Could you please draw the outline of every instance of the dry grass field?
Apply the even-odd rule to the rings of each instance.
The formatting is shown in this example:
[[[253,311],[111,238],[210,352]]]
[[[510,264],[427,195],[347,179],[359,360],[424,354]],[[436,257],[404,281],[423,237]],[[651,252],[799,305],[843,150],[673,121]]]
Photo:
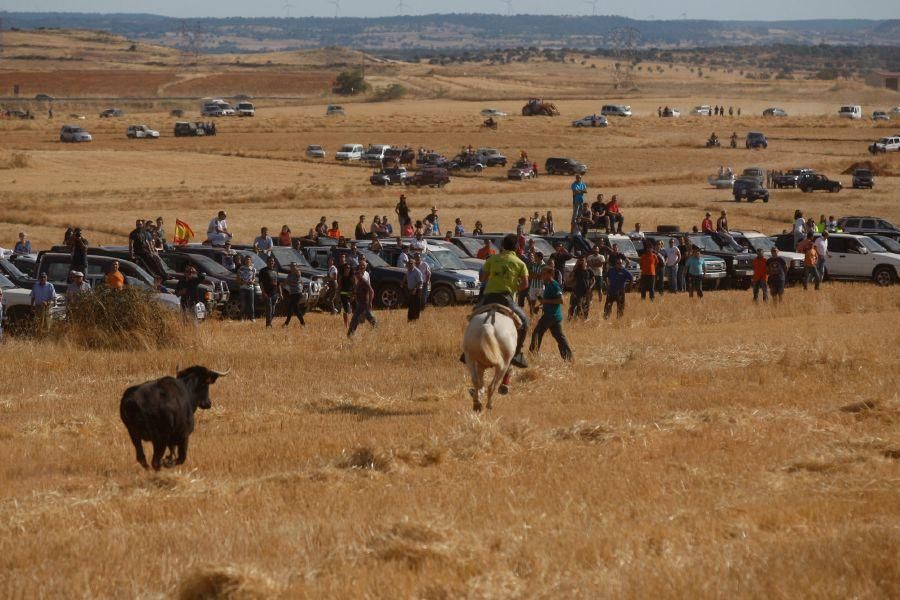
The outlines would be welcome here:
[[[184,333],[185,344],[153,351],[89,351],[61,342],[8,339],[0,348],[0,597],[92,598],[232,597],[253,598],[541,598],[650,597],[897,598],[900,594],[900,297],[897,288],[830,282],[818,292],[789,288],[782,306],[753,305],[748,291],[713,292],[700,302],[668,295],[651,304],[630,293],[624,320],[565,324],[576,357],[573,365],[559,360],[552,338],[490,414],[471,415],[464,370],[457,360],[467,308],[429,309],[415,326],[400,312],[379,312],[380,326],[347,341],[338,318],[312,313],[307,329],[265,331],[262,324],[211,321]],[[304,232],[323,214],[351,230],[359,215],[391,214],[400,189],[374,189],[367,168],[304,160],[305,145],[321,142],[331,155],[341,142],[405,144],[451,152],[466,144],[497,147],[511,157],[524,147],[540,165],[550,155],[574,156],[587,162],[590,193],[620,194],[627,223],[697,225],[705,211],[728,210],[732,227],[780,233],[798,207],[810,215],[874,214],[900,223],[900,155],[874,158],[882,172],[874,189],[810,194],[776,189],[769,204],[737,204],[704,182],[719,166],[812,167],[850,184],[844,169],[869,157],[866,145],[899,126],[837,120],[837,106],[854,100],[870,111],[900,104],[900,96],[850,83],[742,81],[722,74],[702,83],[683,74],[646,80],[635,93],[613,92],[599,73],[585,83],[583,66],[533,65],[532,81],[474,67],[375,74],[379,82],[405,81],[418,97],[390,103],[347,103],[347,117],[325,118],[326,97],[289,104],[260,101],[255,119],[220,119],[216,138],[172,138],[167,106],[125,105],[126,117],[107,120],[76,104],[33,121],[0,120],[0,245],[10,247],[21,229],[41,248],[60,241],[65,226],[81,225],[92,243],[123,243],[135,217],[182,218],[200,232],[221,207],[240,241],[250,241],[261,225]],[[152,475],[139,468],[117,411],[125,387],[196,363],[233,371],[210,390],[214,408],[201,412],[185,466]],[[567,176],[512,183],[499,168],[455,178],[444,190],[406,189],[417,217],[436,204],[446,230],[459,215],[468,228],[478,218],[491,230],[511,230],[518,217],[549,209],[561,217],[571,210]],[[491,105],[516,115],[533,82],[549,88],[560,82],[560,118],[505,118],[498,133],[480,130],[478,110]],[[602,130],[574,130],[568,123],[616,100],[630,104],[637,115]],[[702,143],[713,129],[722,137],[759,130],[770,136],[768,151],[706,150]],[[741,105],[743,117],[657,119],[657,105]],[[57,133],[69,112],[85,113],[91,144],[61,145]],[[125,127],[133,122],[157,127],[164,137],[156,141],[126,140]],[[793,116],[776,122],[758,116],[766,106],[784,106]],[[227,74],[209,67],[211,79],[229,86]],[[449,88],[448,97],[427,98],[437,84]]]

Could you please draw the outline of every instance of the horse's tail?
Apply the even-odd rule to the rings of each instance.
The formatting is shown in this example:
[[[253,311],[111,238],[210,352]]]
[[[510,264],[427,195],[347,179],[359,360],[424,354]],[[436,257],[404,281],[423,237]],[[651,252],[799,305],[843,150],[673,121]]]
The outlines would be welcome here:
[[[495,327],[490,320],[486,319],[483,326],[482,334],[480,338],[480,348],[483,356],[492,366],[501,367],[505,362],[502,355],[497,338]]]

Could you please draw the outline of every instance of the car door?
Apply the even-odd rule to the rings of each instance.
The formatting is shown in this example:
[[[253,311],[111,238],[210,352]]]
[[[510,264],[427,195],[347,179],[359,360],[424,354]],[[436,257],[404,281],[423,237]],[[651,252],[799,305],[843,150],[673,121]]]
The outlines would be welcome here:
[[[829,273],[835,276],[842,277],[858,278],[871,276],[873,259],[870,254],[863,254],[864,249],[852,238],[839,238],[831,237],[828,241],[828,260],[826,264]]]

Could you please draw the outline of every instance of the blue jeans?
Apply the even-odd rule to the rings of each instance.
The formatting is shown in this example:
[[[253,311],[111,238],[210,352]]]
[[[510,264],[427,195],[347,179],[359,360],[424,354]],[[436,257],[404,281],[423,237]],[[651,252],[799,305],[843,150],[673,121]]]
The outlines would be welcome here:
[[[768,283],[764,280],[760,279],[760,280],[753,282],[753,298],[754,302],[758,301],[758,297],[760,289],[762,290],[763,300],[764,302],[768,300]]]
[[[579,201],[573,200],[573,211],[571,220],[570,224],[573,228],[577,222],[580,215],[581,215],[584,204],[583,200]]]
[[[678,291],[682,292],[687,291],[687,269],[686,264],[682,263],[678,265],[677,271]]]
[[[826,260],[824,256],[819,256],[817,262],[816,268],[818,273],[820,282],[824,281],[825,274]]]
[[[678,280],[678,272],[679,264],[673,265],[666,265],[666,275],[668,278],[670,291],[674,293],[675,292],[679,291]]]

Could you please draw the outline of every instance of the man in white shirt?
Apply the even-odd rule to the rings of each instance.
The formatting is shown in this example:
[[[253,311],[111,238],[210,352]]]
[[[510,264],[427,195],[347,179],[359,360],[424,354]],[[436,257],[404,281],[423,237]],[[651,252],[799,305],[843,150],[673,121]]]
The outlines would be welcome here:
[[[404,268],[410,261],[410,259],[406,248],[402,248],[397,261],[397,267]]]
[[[665,269],[669,284],[670,290],[673,294],[678,291],[678,268],[681,257],[681,253],[676,243],[676,238],[670,238],[668,246],[665,250]]]
[[[644,232],[641,231],[641,223],[637,222],[633,231],[628,234],[628,237],[633,240],[644,240],[645,237]]]
[[[225,211],[219,211],[217,217],[213,218],[208,225],[207,236],[212,246],[224,246],[225,243],[231,241],[232,237],[231,233],[228,231],[227,216]]]
[[[430,266],[423,258],[421,254],[416,254],[414,260],[416,268],[423,274],[422,299],[422,310],[424,310],[427,304],[430,291],[432,274]]]
[[[424,253],[427,248],[427,244],[423,237],[422,233],[420,232],[415,234],[415,239],[411,241],[409,246],[411,251],[413,254],[420,253]]]
[[[819,280],[823,282],[826,268],[828,241],[829,233],[825,231],[813,242],[817,253],[817,261],[816,268],[819,275]]]
[[[268,227],[262,227],[260,231],[260,235],[255,238],[253,244],[256,253],[263,256],[268,256],[271,252],[273,245],[273,240],[268,234]]]

